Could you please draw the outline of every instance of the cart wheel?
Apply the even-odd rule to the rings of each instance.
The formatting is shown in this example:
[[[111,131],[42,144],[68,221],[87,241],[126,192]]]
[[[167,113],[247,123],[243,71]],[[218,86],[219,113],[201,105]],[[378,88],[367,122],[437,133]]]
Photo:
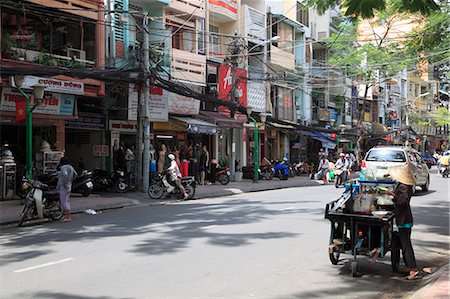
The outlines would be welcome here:
[[[397,232],[393,232],[392,236],[391,245],[391,263],[392,269],[394,272],[398,272],[399,268],[400,256],[400,244]]]
[[[339,249],[336,245],[333,249],[333,252],[329,253],[329,257],[331,262],[333,265],[337,265],[339,261],[340,254]]]
[[[358,267],[357,261],[356,260],[351,262],[351,273],[353,277],[355,277],[359,276]]]

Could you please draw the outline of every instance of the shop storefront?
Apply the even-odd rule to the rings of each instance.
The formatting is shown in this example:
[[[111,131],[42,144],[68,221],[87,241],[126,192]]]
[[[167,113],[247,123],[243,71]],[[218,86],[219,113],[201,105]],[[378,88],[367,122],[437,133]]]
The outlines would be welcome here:
[[[44,171],[44,163],[41,145],[45,144],[46,151],[52,151],[57,152],[61,155],[64,154],[66,144],[65,139],[65,120],[76,118],[76,99],[78,95],[84,94],[85,86],[83,82],[31,76],[25,76],[21,88],[29,96],[32,104],[38,103],[32,96],[32,87],[37,84],[45,85],[45,93],[44,97],[38,104],[33,112],[33,118],[32,147],[33,151],[34,167],[40,171]],[[14,80],[10,79],[10,85],[1,87],[0,113],[1,119],[1,130],[0,134],[2,143],[8,142],[17,162],[19,173],[25,163],[25,121],[16,121],[16,103],[25,102],[26,98],[14,88]]]

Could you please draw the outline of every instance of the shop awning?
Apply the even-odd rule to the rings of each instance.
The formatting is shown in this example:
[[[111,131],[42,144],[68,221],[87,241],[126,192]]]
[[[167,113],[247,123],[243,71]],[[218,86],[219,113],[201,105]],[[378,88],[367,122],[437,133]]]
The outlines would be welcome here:
[[[187,117],[171,117],[174,119],[187,123],[188,127],[188,133],[201,134],[212,134],[210,135],[216,134],[217,130],[217,126],[215,124],[201,120]]]
[[[243,126],[243,121],[228,117],[220,113],[211,111],[200,111],[200,115],[201,115],[205,116],[211,119],[216,123],[218,127],[223,128],[242,128]]]
[[[289,25],[302,32],[305,32],[305,26],[302,24],[298,22],[292,20],[286,16],[282,14],[272,14],[272,16],[279,19]]]
[[[324,134],[319,132],[309,132],[305,131],[304,130],[303,135],[308,136],[312,138],[321,142],[323,147],[331,149],[335,149],[336,147],[336,142],[335,140],[330,138]]]
[[[276,128],[285,129],[293,129],[295,128],[291,125],[286,125],[277,123],[269,122],[268,123],[268,124]]]

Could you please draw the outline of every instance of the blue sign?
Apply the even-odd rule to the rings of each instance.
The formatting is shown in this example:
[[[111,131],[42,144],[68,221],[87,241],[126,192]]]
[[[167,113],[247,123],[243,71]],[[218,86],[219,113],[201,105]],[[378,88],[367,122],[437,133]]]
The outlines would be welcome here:
[[[90,129],[105,130],[107,129],[106,122],[106,117],[102,115],[98,114],[92,114],[94,113],[90,114],[80,114],[78,118],[79,119],[76,119],[66,120],[65,124],[67,128],[80,129]]]

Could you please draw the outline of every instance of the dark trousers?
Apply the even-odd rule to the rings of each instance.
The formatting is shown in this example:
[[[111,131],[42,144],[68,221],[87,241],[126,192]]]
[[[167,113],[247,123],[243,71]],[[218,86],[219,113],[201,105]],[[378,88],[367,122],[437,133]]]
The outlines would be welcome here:
[[[416,262],[413,248],[411,242],[411,228],[399,228],[399,234],[398,234],[402,251],[403,258],[405,263],[408,268],[416,268]]]

